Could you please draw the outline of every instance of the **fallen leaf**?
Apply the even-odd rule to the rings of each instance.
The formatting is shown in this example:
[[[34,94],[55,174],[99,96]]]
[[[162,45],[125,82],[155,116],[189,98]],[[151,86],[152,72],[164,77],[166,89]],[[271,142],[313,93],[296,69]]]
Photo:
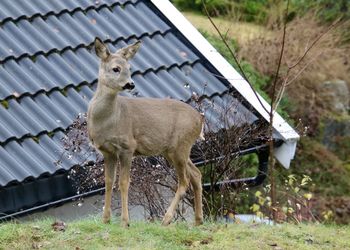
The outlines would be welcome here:
[[[57,220],[51,225],[54,231],[65,231],[66,227],[66,224],[62,221]]]
[[[41,236],[39,235],[32,235],[32,239],[35,241],[39,241],[41,238]]]
[[[193,242],[192,240],[187,240],[187,239],[183,241],[183,244],[187,246],[192,246]]]
[[[277,243],[268,243],[269,247],[270,246],[275,250],[282,250],[282,247],[279,247]]]
[[[313,240],[310,238],[309,238],[305,240],[305,243],[308,244],[313,244]]]
[[[32,245],[32,249],[40,249],[43,245],[42,244],[37,242],[33,242]]]
[[[91,24],[95,25],[96,23],[96,19],[91,19],[90,22]]]
[[[40,230],[41,229],[40,226],[35,225],[31,227],[36,230]]]
[[[208,237],[208,238],[201,240],[200,243],[201,244],[205,245],[210,243],[214,240],[213,239],[212,237]]]
[[[194,241],[193,240],[192,245],[189,245],[193,248],[198,248],[200,244],[200,241]]]

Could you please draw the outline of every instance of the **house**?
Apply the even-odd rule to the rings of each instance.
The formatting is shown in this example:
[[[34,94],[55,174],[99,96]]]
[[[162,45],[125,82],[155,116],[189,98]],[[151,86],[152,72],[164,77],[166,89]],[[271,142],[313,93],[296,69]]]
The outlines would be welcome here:
[[[67,171],[79,162],[74,158],[64,158],[60,165],[55,164],[60,158],[64,146],[61,139],[65,131],[72,123],[79,113],[86,112],[88,103],[97,84],[98,59],[91,48],[95,37],[100,37],[113,50],[131,43],[137,39],[142,41],[142,47],[132,62],[132,77],[135,82],[138,96],[175,98],[188,102],[194,93],[214,102],[218,107],[228,99],[235,99],[237,103],[237,111],[249,114],[246,122],[251,123],[257,121],[268,122],[268,115],[261,106],[249,85],[232,67],[173,6],[168,0],[103,0],[29,1],[13,0],[0,2],[0,139],[0,213],[4,215],[24,213],[64,201],[76,195],[76,191],[67,177]],[[275,157],[287,168],[294,155],[298,135],[277,113],[273,124],[275,139],[280,141],[281,145],[276,149]],[[262,157],[262,167],[266,168],[266,157]],[[215,115],[209,117],[215,122]],[[267,103],[262,99],[263,104],[268,107]],[[236,95],[228,95],[233,91]]]

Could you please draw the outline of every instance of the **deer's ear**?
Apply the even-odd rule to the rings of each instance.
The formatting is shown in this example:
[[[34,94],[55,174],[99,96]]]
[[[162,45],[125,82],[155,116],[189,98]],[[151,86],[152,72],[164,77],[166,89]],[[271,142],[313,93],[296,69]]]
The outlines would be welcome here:
[[[107,59],[109,57],[110,53],[106,45],[97,37],[96,37],[94,42],[96,55],[100,58],[103,59]]]
[[[138,41],[133,44],[123,48],[116,52],[127,60],[131,59],[136,53],[139,49],[141,45],[141,41]]]

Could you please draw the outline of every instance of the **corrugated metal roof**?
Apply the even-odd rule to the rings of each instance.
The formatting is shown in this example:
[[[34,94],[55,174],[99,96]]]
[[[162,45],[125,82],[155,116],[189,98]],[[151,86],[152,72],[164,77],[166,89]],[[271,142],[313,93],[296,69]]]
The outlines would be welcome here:
[[[42,16],[46,15],[50,13],[57,15],[63,12],[71,12],[77,9],[91,9],[89,8],[97,9],[106,6],[110,7],[116,5],[121,5],[127,3],[134,3],[138,0],[121,0],[117,1],[111,0],[66,0],[62,1],[50,0],[52,1],[33,0],[29,1],[25,0],[2,0],[0,12],[0,23],[10,20],[15,20],[21,18],[30,18],[34,16]]]
[[[54,88],[64,88],[70,85],[78,86],[84,82],[93,82],[97,80],[98,60],[96,56],[86,47],[80,47],[75,50],[69,49],[62,51],[53,52],[48,55],[39,55],[34,57],[24,57],[20,59],[14,59],[6,60],[0,67],[0,98],[5,99],[14,96],[18,97],[24,94],[34,95],[38,92],[44,90],[47,92]],[[162,34],[157,33],[139,38],[143,43],[137,57],[131,63],[133,74],[141,73],[151,70],[156,70],[160,68],[168,68],[174,65],[180,66],[185,63],[192,63],[199,60],[198,56],[177,39],[172,33]],[[126,45],[123,39],[113,43],[107,43],[113,51]],[[134,41],[134,39],[130,39],[128,42]]]
[[[61,156],[63,149],[63,131],[70,126],[79,113],[86,112],[88,103],[92,96],[97,83],[98,59],[90,49],[96,35],[106,42],[112,51],[131,43],[137,39],[143,40],[142,46],[132,63],[132,77],[136,85],[134,95],[152,97],[170,97],[188,102],[193,94],[207,97],[208,107],[205,111],[207,117],[213,124],[217,122],[224,103],[229,101],[237,104],[237,113],[227,119],[233,124],[238,124],[242,117],[249,124],[259,119],[233,96],[225,95],[230,90],[226,81],[211,74],[210,64],[159,14],[149,1],[122,1],[112,0],[78,1],[74,0],[60,1],[41,1],[7,0],[0,2],[0,99],[1,103],[0,108],[0,187],[16,182],[32,179],[70,169],[79,160],[64,158],[60,165],[54,164]]]
[[[64,12],[58,15],[36,16],[31,19],[20,19],[16,22],[11,21],[5,22],[1,25],[0,34],[0,38],[3,42],[0,45],[0,59],[5,60],[12,58],[19,58],[25,56],[34,56],[38,54],[46,54],[52,51],[59,51],[70,48],[76,48],[80,46],[92,44],[95,37],[99,37],[104,40],[110,40],[123,39],[131,37],[140,37],[144,34],[151,34],[157,31],[162,33],[171,28],[165,23],[142,2],[135,4],[129,3],[122,7],[119,5],[106,6],[98,10],[92,9],[85,10],[79,9],[70,13]]]

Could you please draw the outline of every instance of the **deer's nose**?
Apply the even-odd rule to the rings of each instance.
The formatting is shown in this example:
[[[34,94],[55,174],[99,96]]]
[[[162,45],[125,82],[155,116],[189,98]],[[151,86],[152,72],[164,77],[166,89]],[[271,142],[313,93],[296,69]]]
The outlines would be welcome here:
[[[135,86],[133,82],[130,82],[126,83],[123,87],[124,90],[129,89],[127,90],[131,90],[135,88]]]

